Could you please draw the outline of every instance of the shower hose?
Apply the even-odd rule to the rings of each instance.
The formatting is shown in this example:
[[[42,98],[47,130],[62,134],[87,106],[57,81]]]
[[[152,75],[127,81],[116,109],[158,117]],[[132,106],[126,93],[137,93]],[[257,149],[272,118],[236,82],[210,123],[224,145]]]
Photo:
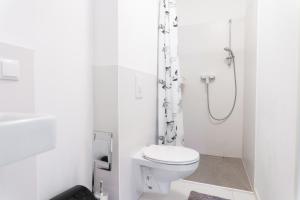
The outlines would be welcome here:
[[[230,111],[225,117],[219,118],[214,116],[211,110],[209,94],[209,83],[206,84],[207,96],[207,106],[210,117],[214,120],[219,121],[226,121],[232,114],[236,105],[237,95],[237,87],[236,70],[235,57],[232,52],[231,52],[233,68],[234,76],[234,83],[235,91],[233,104]]]

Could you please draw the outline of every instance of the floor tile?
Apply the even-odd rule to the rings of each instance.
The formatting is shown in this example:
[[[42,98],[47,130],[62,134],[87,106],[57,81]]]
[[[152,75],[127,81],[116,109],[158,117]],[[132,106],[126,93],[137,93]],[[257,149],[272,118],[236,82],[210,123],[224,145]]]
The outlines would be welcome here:
[[[245,172],[241,158],[233,158],[213,156],[205,155],[200,155],[200,161],[199,166],[195,173],[185,179],[195,182],[205,183],[215,185],[226,187],[239,189],[244,190],[251,191],[251,186],[249,182],[248,178]]]
[[[184,180],[178,181],[174,182],[172,190],[173,189],[177,191],[180,190],[185,191],[185,194],[188,196],[191,191],[195,191],[201,193],[219,197],[227,199],[232,199],[233,197],[232,191],[229,189],[211,185],[207,184],[199,183]]]

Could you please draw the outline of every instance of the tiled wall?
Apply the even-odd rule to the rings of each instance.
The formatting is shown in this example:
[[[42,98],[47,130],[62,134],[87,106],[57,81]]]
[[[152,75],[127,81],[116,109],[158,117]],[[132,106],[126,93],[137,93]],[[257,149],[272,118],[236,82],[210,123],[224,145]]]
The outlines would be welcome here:
[[[101,179],[104,183],[104,190],[109,193],[109,198],[113,200],[118,200],[119,176],[119,152],[118,125],[119,127],[118,118],[118,66],[94,66],[94,130],[102,132],[109,132],[113,134],[113,141],[112,164],[112,171],[96,170],[95,183],[95,188],[99,190],[99,183]]]
[[[114,136],[112,172],[98,171],[96,180],[104,180],[104,188],[110,193],[110,197],[115,200],[120,199],[137,199],[140,194],[136,191],[133,167],[131,157],[143,147],[156,142],[156,96],[157,84],[156,76],[151,74],[137,71],[126,67],[106,66],[97,66],[95,72],[95,123],[95,130],[112,132]],[[135,95],[135,79],[137,75],[140,78],[143,98],[137,99]]]
[[[184,82],[183,97],[183,110],[185,137],[185,145],[195,149],[203,154],[230,157],[242,157],[243,146],[243,115],[244,103],[243,99],[244,87],[244,26],[245,22],[243,9],[245,7],[241,1],[220,1],[216,0],[212,1],[202,0],[189,3],[179,0],[178,7],[178,12],[180,21],[179,30],[179,58]],[[229,27],[228,23],[230,18],[232,18],[232,48],[235,55],[237,78],[237,99],[236,106],[230,118],[223,123],[219,123],[210,119],[207,107],[207,94],[205,84],[199,79],[203,75],[215,75],[215,81],[210,84],[210,105],[213,115],[219,118],[226,116],[229,112],[233,104],[234,96],[234,75],[232,66],[230,67],[225,63],[225,59],[229,54],[223,50],[229,45]],[[223,5],[222,10],[218,10],[217,4]],[[204,12],[197,12],[198,9]]]
[[[118,98],[119,104],[119,160],[120,186],[119,190],[120,194],[120,200],[137,199],[140,194],[136,191],[135,178],[136,173],[132,164],[132,156],[143,147],[152,144],[156,144],[157,131],[156,127],[157,117],[157,77],[151,74],[137,71],[126,67],[119,67],[119,94]],[[136,74],[140,78],[143,97],[142,99],[135,99],[135,78]]]

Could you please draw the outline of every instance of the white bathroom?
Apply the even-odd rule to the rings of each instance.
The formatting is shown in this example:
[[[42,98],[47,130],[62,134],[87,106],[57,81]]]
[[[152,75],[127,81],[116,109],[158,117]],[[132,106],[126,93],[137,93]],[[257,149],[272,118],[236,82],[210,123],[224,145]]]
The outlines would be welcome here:
[[[300,2],[296,0],[78,0],[24,0],[0,0],[0,7],[0,151],[0,200],[206,200],[300,200],[299,168],[300,64]]]

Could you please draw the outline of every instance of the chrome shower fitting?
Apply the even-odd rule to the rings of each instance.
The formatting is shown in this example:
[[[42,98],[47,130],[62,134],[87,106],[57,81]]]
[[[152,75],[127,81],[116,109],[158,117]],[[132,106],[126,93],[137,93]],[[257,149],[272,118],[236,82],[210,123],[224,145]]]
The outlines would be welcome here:
[[[229,53],[228,57],[225,58],[226,62],[228,66],[231,66],[235,57],[233,52],[230,47],[225,47],[224,50]]]
[[[228,57],[225,58],[225,60],[226,64],[230,67],[233,63],[234,57],[234,53],[233,55],[231,44],[232,46],[232,19],[229,19],[228,26],[229,30],[228,31],[229,36],[228,34],[228,47],[227,47],[223,49],[228,52]]]
[[[236,105],[237,97],[237,78],[236,69],[235,56],[231,48],[231,27],[232,21],[230,18],[229,23],[229,46],[224,48],[224,51],[228,52],[228,57],[225,58],[225,60],[228,66],[233,66],[233,70],[234,86],[234,98],[232,106],[229,112],[223,117],[217,117],[212,113],[210,103],[210,86],[209,88],[210,83],[214,81],[216,77],[212,76],[202,76],[201,79],[205,84],[206,85],[207,99],[207,107],[210,118],[216,121],[223,122],[225,122],[232,114]]]

